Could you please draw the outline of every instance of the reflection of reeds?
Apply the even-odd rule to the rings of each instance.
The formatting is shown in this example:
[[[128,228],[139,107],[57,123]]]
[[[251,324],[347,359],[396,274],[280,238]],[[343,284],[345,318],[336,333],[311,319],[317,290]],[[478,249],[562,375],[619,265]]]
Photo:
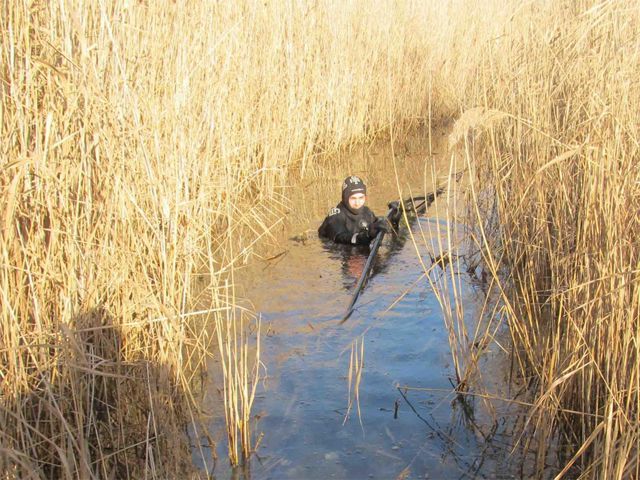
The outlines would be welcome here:
[[[357,410],[358,417],[361,427],[363,428],[360,406],[359,390],[364,366],[364,337],[354,339],[351,345],[349,366],[348,373],[348,404],[344,419],[343,424],[347,422],[353,406],[355,402]]]
[[[251,411],[259,378],[260,358],[260,329],[261,323],[259,317],[255,319],[256,327],[256,341],[255,350],[251,353],[250,337],[248,333],[248,312],[239,309],[234,303],[235,296],[227,283],[225,290],[226,308],[217,311],[215,317],[215,326],[223,377],[223,396],[227,433],[229,458],[232,465],[238,465],[241,460],[247,460],[252,452],[251,431]]]

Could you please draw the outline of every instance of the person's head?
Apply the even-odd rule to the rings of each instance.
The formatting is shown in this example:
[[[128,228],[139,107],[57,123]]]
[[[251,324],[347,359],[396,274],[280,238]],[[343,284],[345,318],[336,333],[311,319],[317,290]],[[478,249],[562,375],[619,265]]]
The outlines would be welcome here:
[[[357,214],[363,207],[366,201],[366,186],[360,178],[356,176],[349,176],[344,181],[342,187],[342,202],[352,213]]]

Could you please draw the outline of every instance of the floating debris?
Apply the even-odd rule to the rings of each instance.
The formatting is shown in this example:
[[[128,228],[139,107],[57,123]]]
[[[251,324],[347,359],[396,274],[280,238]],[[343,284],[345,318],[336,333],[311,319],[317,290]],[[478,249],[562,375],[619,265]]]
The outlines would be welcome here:
[[[312,229],[308,229],[295,235],[289,238],[291,240],[297,243],[301,243],[302,245],[306,245],[306,243],[309,239],[309,233],[313,231]]]

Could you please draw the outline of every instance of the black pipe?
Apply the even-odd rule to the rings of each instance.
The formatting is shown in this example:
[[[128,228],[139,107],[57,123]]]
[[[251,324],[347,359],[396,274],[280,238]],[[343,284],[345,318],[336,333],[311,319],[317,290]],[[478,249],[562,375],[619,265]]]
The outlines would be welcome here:
[[[354,306],[365,284],[374,261],[377,252],[384,236],[385,232],[383,230],[379,231],[374,240],[368,257],[356,287],[355,291],[349,304],[346,312],[342,319],[339,323],[342,324],[350,317],[353,312]],[[395,209],[390,207],[385,219],[389,220]]]
[[[362,290],[365,285],[374,262],[378,250],[385,234],[385,231],[380,231],[375,238],[368,257],[358,282],[354,293],[344,315],[339,324],[343,323],[352,315],[356,303]],[[436,191],[420,197],[410,197],[402,201],[403,208],[407,209],[408,204],[416,213],[420,213],[425,209],[435,200],[436,196],[440,194],[444,191],[444,187],[439,187]],[[394,213],[397,213],[400,206],[399,202],[392,202],[388,204],[390,208],[385,218],[390,221]],[[422,201],[416,205],[416,200]]]

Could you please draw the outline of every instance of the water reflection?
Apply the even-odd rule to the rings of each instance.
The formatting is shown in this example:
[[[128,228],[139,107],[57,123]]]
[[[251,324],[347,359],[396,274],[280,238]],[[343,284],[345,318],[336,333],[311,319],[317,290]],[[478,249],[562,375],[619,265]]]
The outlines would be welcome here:
[[[364,266],[371,250],[368,245],[352,245],[338,244],[326,239],[318,238],[317,240],[320,244],[323,250],[330,259],[335,261],[340,262],[343,279],[343,288],[346,290],[351,290],[363,272]]]
[[[345,275],[346,279],[357,280],[362,276],[368,256],[362,253],[356,252],[344,255],[346,257],[343,261],[343,272]],[[350,282],[351,283],[345,283],[346,289],[351,289],[354,284]]]
[[[421,235],[417,220],[401,228],[398,235],[386,235],[366,287],[349,322],[338,324],[367,259],[369,248],[338,245],[318,239],[314,232],[335,200],[336,182],[330,179],[319,183],[312,195],[304,196],[309,189],[296,190],[300,211],[294,210],[288,227],[278,245],[259,263],[238,274],[239,284],[246,290],[240,292],[262,316],[264,333],[262,359],[268,369],[253,409],[256,413],[254,431],[261,439],[249,466],[232,470],[222,461],[218,462],[215,478],[256,479],[398,478],[403,480],[431,478],[520,478],[527,470],[528,456],[520,451],[514,454],[514,431],[522,414],[514,404],[497,404],[471,395],[459,396],[449,383],[454,374],[447,335],[439,305],[425,280],[410,241],[410,233]],[[343,425],[348,399],[349,348],[356,337],[364,341],[364,367],[360,393],[362,427],[355,415]],[[366,159],[360,171],[351,164],[343,169],[364,176],[371,187],[374,211],[381,211],[388,200],[398,196],[389,165],[381,161],[374,173]],[[484,355],[478,370],[487,374],[481,382],[497,396],[507,396],[509,364],[504,365],[504,357],[497,349]],[[468,311],[482,308],[485,298],[471,282],[464,282],[461,295]],[[420,162],[405,162],[399,171],[403,178],[420,179]],[[224,459],[224,437],[220,437],[219,456]],[[305,232],[304,241],[294,240],[299,232]],[[344,172],[338,171],[334,177],[341,181]],[[452,275],[450,267],[441,274]]]

